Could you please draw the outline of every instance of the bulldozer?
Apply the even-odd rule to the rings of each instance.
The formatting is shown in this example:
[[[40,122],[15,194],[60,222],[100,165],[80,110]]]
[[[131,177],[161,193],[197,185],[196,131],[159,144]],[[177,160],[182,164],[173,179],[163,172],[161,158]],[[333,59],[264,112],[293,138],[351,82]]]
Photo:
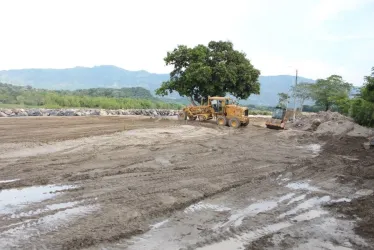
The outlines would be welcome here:
[[[268,120],[267,120],[265,124],[267,128],[271,129],[275,129],[279,130],[281,129],[285,129],[286,122],[288,121],[293,114],[293,111],[289,110],[285,109],[287,108],[279,107],[279,106],[275,108],[272,113],[272,117]]]
[[[189,106],[183,109],[179,116],[179,120],[194,120],[199,119],[199,121],[205,121],[214,119],[218,125],[223,126],[229,126],[234,128],[238,128],[241,126],[246,126],[249,124],[248,111],[248,107],[242,107],[236,104],[228,97],[220,97],[216,96],[212,97],[209,96],[207,105],[193,106]]]

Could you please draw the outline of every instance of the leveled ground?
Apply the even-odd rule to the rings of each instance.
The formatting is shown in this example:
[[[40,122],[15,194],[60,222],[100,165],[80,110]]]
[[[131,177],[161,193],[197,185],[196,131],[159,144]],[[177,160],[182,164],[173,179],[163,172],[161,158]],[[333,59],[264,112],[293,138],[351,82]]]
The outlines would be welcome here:
[[[299,249],[324,247],[330,250],[339,247],[368,249],[371,245],[370,238],[359,231],[354,218],[342,218],[343,214],[335,205],[356,197],[367,197],[373,184],[370,176],[374,162],[374,152],[362,150],[360,138],[325,138],[321,140],[305,132],[291,131],[275,131],[252,125],[236,130],[226,127],[217,127],[216,124],[135,117],[32,117],[0,119],[0,186],[3,190],[0,194],[0,249],[20,248],[25,249],[158,249],[235,249],[242,247],[263,249],[264,247],[277,249],[293,247]],[[15,187],[28,187],[18,191]]]

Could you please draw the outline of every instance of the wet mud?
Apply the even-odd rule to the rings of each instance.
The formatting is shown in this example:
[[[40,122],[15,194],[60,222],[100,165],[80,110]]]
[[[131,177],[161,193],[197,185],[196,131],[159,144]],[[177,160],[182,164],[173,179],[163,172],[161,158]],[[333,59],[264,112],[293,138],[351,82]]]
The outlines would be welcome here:
[[[315,138],[306,132],[294,131],[274,131],[255,125],[235,130],[210,123],[188,122],[163,119],[111,117],[86,117],[66,118],[2,119],[0,133],[3,139],[0,144],[0,249],[219,249],[370,249],[373,236],[370,230],[371,218],[365,211],[371,206],[368,200],[373,189],[370,169],[374,162],[373,152],[361,148],[362,138]],[[366,225],[360,224],[359,218],[365,218]]]

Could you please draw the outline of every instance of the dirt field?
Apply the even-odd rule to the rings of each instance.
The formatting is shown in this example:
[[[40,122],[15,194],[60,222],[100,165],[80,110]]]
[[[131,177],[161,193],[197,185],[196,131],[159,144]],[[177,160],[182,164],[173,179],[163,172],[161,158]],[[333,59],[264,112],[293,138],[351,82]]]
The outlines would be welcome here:
[[[0,249],[232,249],[374,249],[372,205],[374,180],[374,150],[366,150],[362,147],[365,137],[316,137],[309,132],[292,130],[280,131],[271,130],[261,127],[261,118],[256,118],[251,125],[236,130],[226,127],[218,127],[214,124],[139,117],[32,117],[0,119],[0,237]]]

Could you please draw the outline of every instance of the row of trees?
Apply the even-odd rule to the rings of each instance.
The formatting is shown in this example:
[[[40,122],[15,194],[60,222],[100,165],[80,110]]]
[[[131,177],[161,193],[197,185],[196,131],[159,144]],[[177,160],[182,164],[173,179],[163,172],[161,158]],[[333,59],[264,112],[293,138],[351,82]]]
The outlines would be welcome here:
[[[146,99],[138,98],[137,96],[134,98],[118,98],[105,96],[97,96],[98,94],[107,91],[104,89],[97,89],[74,92],[75,91],[52,91],[48,90],[34,89],[29,86],[26,87],[0,83],[0,103],[7,104],[14,104],[28,106],[40,106],[49,108],[72,107],[100,108],[107,109],[135,109],[139,108],[174,109],[182,108],[180,104],[168,103],[158,100],[153,97]],[[117,93],[126,93],[126,89],[119,89]],[[108,89],[107,93],[113,93],[113,89]],[[139,89],[134,87],[135,91],[139,91]],[[145,93],[141,89],[140,93]],[[89,96],[90,94],[95,96]]]
[[[351,116],[357,122],[362,125],[370,126],[374,126],[374,66],[372,69],[371,75],[365,77],[365,81],[358,94],[357,94],[352,98],[350,94],[353,88],[353,85],[347,82],[339,75],[332,75],[325,79],[319,79],[314,83],[301,83],[292,87],[291,94],[283,93],[279,93],[279,106],[286,107],[291,97],[296,99],[299,107],[303,108],[305,100],[312,100],[316,103],[313,107],[307,106],[308,110],[313,112],[321,110],[328,110],[337,111],[345,115]]]
[[[133,87],[129,88],[100,88],[80,89],[71,91],[69,90],[57,90],[56,93],[58,93],[62,95],[75,95],[82,96],[103,97],[126,98],[152,99],[155,99],[150,92],[150,91],[141,87]]]
[[[156,94],[164,96],[175,91],[182,96],[188,97],[193,105],[201,102],[205,102],[208,96],[223,96],[230,94],[239,99],[246,99],[252,94],[260,94],[260,86],[259,79],[260,71],[254,67],[246,57],[245,53],[234,50],[232,42],[226,41],[211,41],[207,46],[203,45],[198,45],[192,48],[182,45],[177,46],[174,50],[168,53],[164,60],[166,64],[174,67],[170,74],[170,80],[163,82],[160,88],[156,90]],[[301,108],[306,100],[311,99],[315,101],[316,106],[310,109],[335,110],[352,117],[359,123],[363,125],[374,126],[374,85],[373,81],[374,73],[374,67],[371,76],[365,77],[365,83],[359,96],[352,99],[349,95],[353,86],[338,75],[332,75],[325,79],[318,79],[314,84],[306,83],[301,83],[294,87],[291,92],[291,96],[296,98]],[[279,93],[279,104],[286,107],[290,97],[287,93]]]

